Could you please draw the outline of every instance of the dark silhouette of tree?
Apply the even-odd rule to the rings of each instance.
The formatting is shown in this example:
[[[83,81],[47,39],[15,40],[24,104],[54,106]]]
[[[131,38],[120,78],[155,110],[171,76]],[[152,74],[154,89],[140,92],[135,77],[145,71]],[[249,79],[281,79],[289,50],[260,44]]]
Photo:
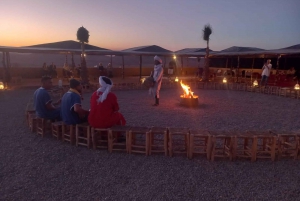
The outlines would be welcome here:
[[[84,46],[86,45],[84,44],[89,42],[89,31],[85,28],[82,25],[77,31],[77,39],[81,44],[82,53],[81,54],[81,70],[80,74],[82,81],[83,84],[89,84],[87,68],[86,64],[85,53],[85,49]]]
[[[208,81],[209,79],[209,44],[210,36],[212,33],[212,27],[208,24],[204,26],[203,33],[203,41],[204,39],[207,43],[206,54],[205,59],[204,70],[203,77],[203,81]]]

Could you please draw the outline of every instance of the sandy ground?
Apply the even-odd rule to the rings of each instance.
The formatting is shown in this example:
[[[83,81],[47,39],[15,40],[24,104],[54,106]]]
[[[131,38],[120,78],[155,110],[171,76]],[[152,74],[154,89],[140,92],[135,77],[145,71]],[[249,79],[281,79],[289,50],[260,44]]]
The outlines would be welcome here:
[[[246,160],[239,160],[233,163],[222,159],[211,163],[202,156],[189,160],[183,156],[167,157],[160,155],[153,155],[148,157],[141,155],[130,155],[123,153],[110,153],[102,150],[93,151],[83,147],[76,147],[56,140],[49,136],[43,138],[30,133],[24,122],[24,111],[27,102],[31,97],[35,89],[22,89],[13,91],[0,92],[0,137],[0,200],[300,200],[300,194],[300,161],[282,160],[274,162],[263,160],[252,163]],[[198,109],[192,109],[179,107],[178,95],[182,92],[178,89],[162,89],[161,94],[161,105],[157,107],[152,107],[154,100],[147,96],[147,92],[142,90],[132,91],[116,91],[122,112],[127,120],[128,125],[145,126],[163,126],[184,127],[218,130],[262,130],[266,129],[289,130],[298,130],[300,126],[299,118],[300,106],[300,101],[288,98],[246,92],[230,91],[194,90],[200,96]],[[84,107],[88,108],[90,94],[85,94]]]

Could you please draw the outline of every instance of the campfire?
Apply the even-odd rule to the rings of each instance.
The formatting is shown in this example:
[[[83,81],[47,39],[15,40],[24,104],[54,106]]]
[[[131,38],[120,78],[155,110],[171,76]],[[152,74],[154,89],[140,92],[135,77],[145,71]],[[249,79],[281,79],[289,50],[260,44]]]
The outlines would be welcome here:
[[[190,86],[187,85],[182,82],[182,79],[180,83],[180,84],[184,92],[184,94],[182,95],[180,95],[180,105],[192,107],[194,107],[198,106],[198,97],[196,94],[195,96],[193,91],[192,93]]]

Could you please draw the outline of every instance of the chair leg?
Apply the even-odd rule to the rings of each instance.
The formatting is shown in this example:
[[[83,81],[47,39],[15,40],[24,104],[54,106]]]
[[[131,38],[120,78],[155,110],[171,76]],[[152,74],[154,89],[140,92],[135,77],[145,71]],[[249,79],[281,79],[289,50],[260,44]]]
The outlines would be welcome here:
[[[165,156],[168,156],[168,134],[166,130],[164,133],[164,144]]]
[[[173,152],[172,148],[173,150],[172,145],[172,136],[169,132],[169,147],[168,145],[169,152],[169,156],[172,157],[173,156]]]
[[[188,153],[189,151],[188,158],[191,159],[192,159],[193,155],[194,147],[194,135],[190,135],[190,140],[189,144],[190,144],[189,149]]]
[[[149,154],[149,150],[150,140],[150,134],[148,131],[146,134],[146,139],[145,143],[146,149],[146,156],[150,155]]]
[[[77,124],[76,126],[76,146],[78,146],[79,136],[79,128]]]
[[[211,136],[208,137],[206,152],[207,150],[207,159],[209,160],[211,156],[211,150],[212,146],[210,145],[212,145]]]

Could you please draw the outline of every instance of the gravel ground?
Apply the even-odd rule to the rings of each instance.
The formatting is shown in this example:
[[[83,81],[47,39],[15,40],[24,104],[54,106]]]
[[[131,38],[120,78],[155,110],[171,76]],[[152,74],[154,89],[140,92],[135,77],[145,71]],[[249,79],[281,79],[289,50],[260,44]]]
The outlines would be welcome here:
[[[30,133],[24,122],[24,109],[34,90],[30,89],[22,89],[14,91],[0,92],[0,103],[1,107],[0,122],[0,200],[300,200],[300,165],[299,161],[283,160],[273,162],[266,160],[260,160],[254,163],[244,160],[233,162],[222,160],[210,162],[203,157],[199,157],[189,160],[183,156],[167,157],[160,155],[154,155],[147,157],[140,155],[130,155],[123,153],[114,153],[110,154],[105,151],[98,151],[89,150],[83,147],[76,147],[56,140],[49,136],[43,138]],[[120,107],[129,125],[185,127],[217,130],[244,129],[253,130],[268,129],[291,130],[298,130],[300,125],[298,116],[300,100],[246,92],[201,90],[194,90],[199,96],[200,107],[196,109],[178,107],[179,101],[177,97],[182,92],[178,89],[162,89],[161,94],[161,104],[158,108],[150,106],[153,102],[152,98],[148,97],[146,91],[117,91]],[[87,108],[90,94],[85,94],[84,107]]]

